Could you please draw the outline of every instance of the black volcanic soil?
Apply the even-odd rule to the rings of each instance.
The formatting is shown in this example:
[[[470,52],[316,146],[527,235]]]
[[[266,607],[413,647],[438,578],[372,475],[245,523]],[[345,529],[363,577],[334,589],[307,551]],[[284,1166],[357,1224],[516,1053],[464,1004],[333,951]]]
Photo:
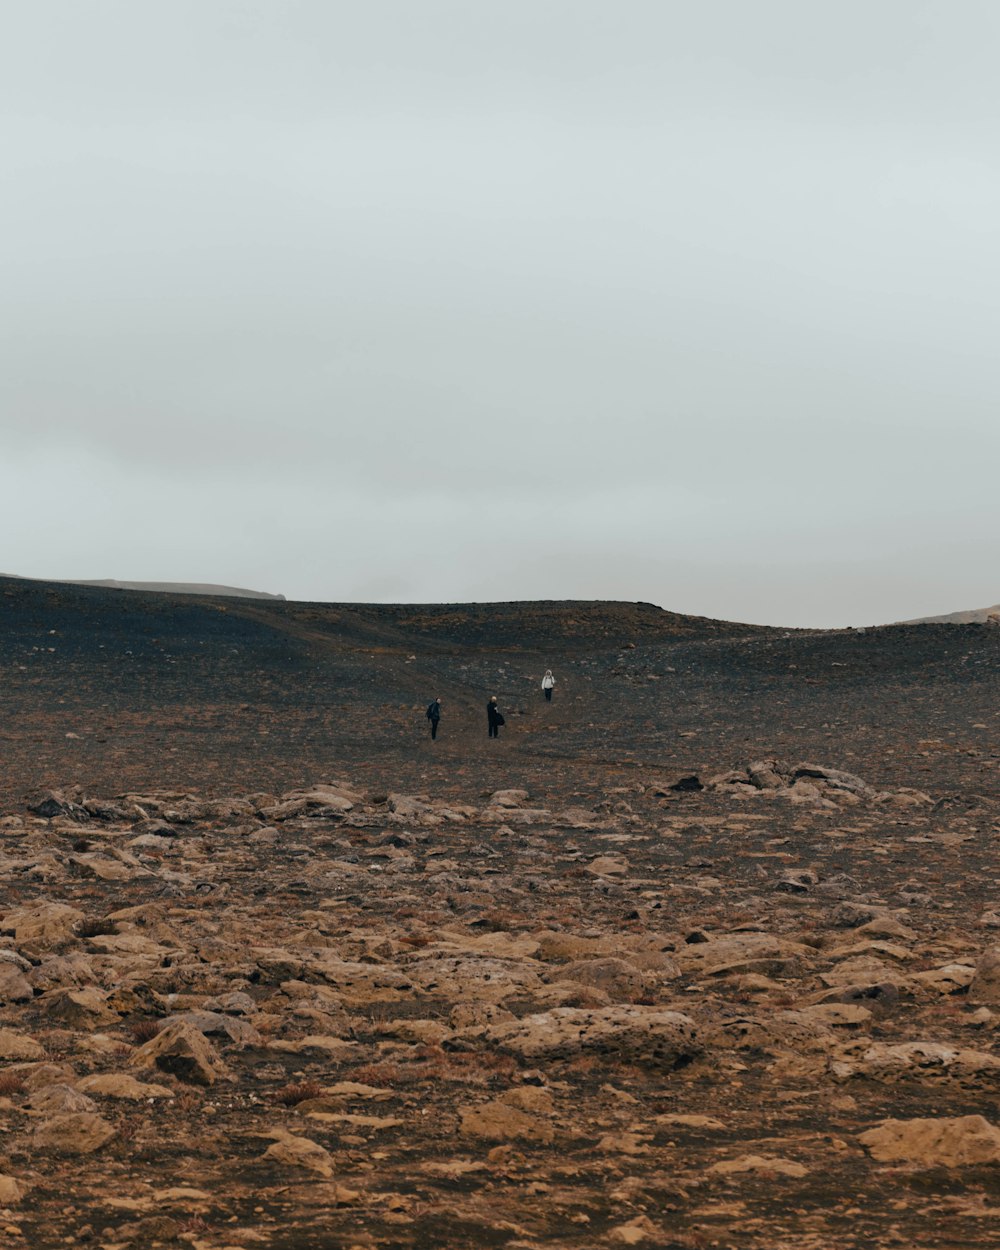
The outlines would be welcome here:
[[[678,616],[644,604],[551,603],[431,606],[333,605],[197,599],[0,579],[0,665],[4,686],[2,798],[11,803],[37,787],[78,785],[100,794],[147,786],[215,791],[286,789],[344,769],[368,785],[399,787],[466,776],[471,784],[596,785],[633,767],[720,769],[749,756],[815,757],[864,774],[874,784],[924,784],[946,789],[970,785],[996,793],[993,775],[1000,631],[987,626],[898,626],[862,631],[784,631]],[[485,702],[496,693],[509,725],[499,744],[485,740]],[[430,748],[423,711],[436,693],[445,705],[439,741]],[[546,667],[554,669],[560,684],[552,706],[543,703],[538,684]]]
[[[302,1250],[359,1247],[668,1247],[773,1250],[1000,1246],[1000,1135],[975,1158],[948,1159],[924,1145],[885,1159],[865,1135],[886,1120],[1000,1119],[1000,983],[987,966],[1000,929],[999,628],[929,625],[832,632],[773,630],[677,616],[644,604],[328,605],[186,598],[0,579],[4,719],[0,735],[0,1234],[11,1246]],[[202,1031],[212,1050],[199,1078],[182,1059],[149,1055],[160,1030]],[[72,1113],[100,1119],[109,1140],[68,1155]],[[91,1084],[123,1073],[161,1088],[132,1101]],[[498,742],[486,739],[485,702],[496,693],[508,721]],[[431,743],[423,709],[434,694],[444,703],[439,740]],[[662,1031],[651,1044],[624,1041],[634,1020]],[[778,770],[751,784],[746,766],[771,759]],[[545,667],[559,679],[551,706],[538,688]],[[596,1018],[612,1030],[600,1045],[582,1040]],[[32,814],[27,805],[54,788],[63,801]],[[692,772],[707,789],[670,789]],[[25,1191],[3,1203],[5,1176]]]

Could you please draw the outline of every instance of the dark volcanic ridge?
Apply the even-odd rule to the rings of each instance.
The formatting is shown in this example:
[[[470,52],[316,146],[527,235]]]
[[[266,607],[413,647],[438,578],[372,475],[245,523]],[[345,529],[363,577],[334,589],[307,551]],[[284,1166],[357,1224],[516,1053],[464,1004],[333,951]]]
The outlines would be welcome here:
[[[133,581],[122,581],[114,579],[42,579],[51,584],[88,586],[113,589],[171,594],[196,595],[214,597],[230,597],[275,600],[285,600],[284,595],[218,584]]]
[[[644,604],[332,605],[188,598],[2,579],[3,779],[0,813],[0,1230],[16,1250],[83,1244],[107,1250],[310,1250],[443,1247],[812,1250],[1000,1246],[1000,924],[999,631],[980,625],[895,626],[863,631],[781,631],[673,615]],[[495,693],[507,718],[498,740],[487,739],[485,703]],[[439,738],[432,743],[423,710],[434,694],[443,701]],[[558,678],[551,704],[539,688],[545,668]]]

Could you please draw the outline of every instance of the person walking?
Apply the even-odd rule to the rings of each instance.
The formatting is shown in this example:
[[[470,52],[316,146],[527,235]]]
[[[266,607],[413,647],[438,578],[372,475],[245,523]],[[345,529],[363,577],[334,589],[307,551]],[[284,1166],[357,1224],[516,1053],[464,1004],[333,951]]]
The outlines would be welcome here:
[[[490,738],[499,738],[499,727],[505,723],[504,718],[499,709],[496,696],[491,696],[487,706],[487,713],[489,733]]]
[[[556,681],[551,670],[546,669],[541,685],[545,696],[546,701],[551,702],[554,688]]]
[[[431,733],[431,738],[435,740],[441,715],[441,706],[439,697],[435,696],[427,709],[426,716],[430,723]]]

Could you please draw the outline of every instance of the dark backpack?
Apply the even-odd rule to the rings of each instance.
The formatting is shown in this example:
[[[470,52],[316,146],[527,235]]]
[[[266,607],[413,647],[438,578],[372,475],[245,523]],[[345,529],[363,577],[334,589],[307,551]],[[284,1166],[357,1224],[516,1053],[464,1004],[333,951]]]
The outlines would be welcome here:
[[[427,719],[439,719],[439,709],[436,701],[435,701],[428,705],[426,715]],[[437,716],[434,715],[437,711]]]

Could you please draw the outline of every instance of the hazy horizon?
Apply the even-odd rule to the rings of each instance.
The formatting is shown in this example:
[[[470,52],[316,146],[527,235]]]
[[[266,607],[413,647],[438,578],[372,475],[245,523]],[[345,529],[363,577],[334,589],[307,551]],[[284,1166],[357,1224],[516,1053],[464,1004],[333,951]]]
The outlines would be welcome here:
[[[166,581],[147,579],[94,578],[42,578],[0,571],[0,577],[12,577],[28,580],[90,586],[97,588],[173,592],[211,595],[228,593],[237,596],[259,596],[262,600],[357,606],[376,604],[400,606],[454,605],[522,602],[528,604],[540,602],[589,603],[605,602],[642,603],[670,612],[686,615],[706,617],[706,613],[688,612],[666,604],[658,604],[649,599],[593,598],[584,599],[568,597],[496,600],[482,599],[427,600],[353,599],[343,600],[298,598],[277,590],[261,587],[236,586],[222,582]],[[910,618],[887,621],[860,621],[852,623],[857,627],[903,624],[913,620],[982,611],[1000,605],[982,604],[973,608],[959,609],[952,613],[928,613],[925,618]],[[792,626],[782,621],[752,621],[741,618],[711,617],[736,623],[792,628],[842,628],[846,626]]]
[[[997,601],[1000,374],[994,361],[1000,298],[1000,161],[995,142],[1000,11],[993,4],[855,0],[830,8],[782,0],[655,0],[515,0],[499,8],[446,1],[178,0],[168,6],[45,0],[9,9],[0,61],[0,145],[5,173],[0,242],[6,296],[0,316],[0,512],[7,540],[0,564],[29,577],[227,584],[321,602],[450,602],[617,598],[720,619],[790,626],[864,625],[955,612]]]

